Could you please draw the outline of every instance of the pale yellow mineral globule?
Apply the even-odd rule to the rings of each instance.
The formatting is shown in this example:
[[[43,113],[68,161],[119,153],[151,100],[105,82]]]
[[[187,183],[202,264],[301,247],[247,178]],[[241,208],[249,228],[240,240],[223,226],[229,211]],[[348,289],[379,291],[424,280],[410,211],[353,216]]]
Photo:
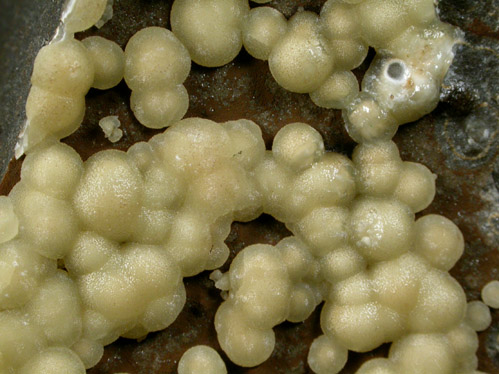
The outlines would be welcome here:
[[[183,118],[187,111],[189,104],[189,97],[184,85],[180,84],[175,86],[155,89],[136,90],[132,92],[130,104],[135,116],[140,123],[149,128],[163,128],[178,121]]]
[[[195,374],[199,373],[214,374],[226,374],[227,370],[223,361],[217,352],[212,348],[207,346],[200,345],[193,347],[184,352],[178,364],[178,374]]]
[[[329,338],[325,334],[313,340],[309,351],[307,360],[308,364],[315,374],[334,374],[339,373],[346,363],[347,361],[348,352],[346,348],[340,344],[334,339]]]
[[[483,331],[489,327],[492,321],[492,319],[489,307],[481,301],[472,301],[467,304],[467,308],[465,322],[472,328],[476,331]]]
[[[93,62],[94,66],[94,80],[92,84],[92,87],[103,90],[112,88],[118,84],[123,79],[125,67],[125,59],[124,52],[118,44],[110,40],[97,36],[91,36],[82,40],[82,44],[86,47]]]
[[[482,288],[481,295],[482,299],[485,304],[492,308],[499,308],[499,281],[495,280],[489,282]]]
[[[442,270],[447,271],[451,269],[462,255],[464,250],[464,241],[463,236],[458,227],[451,220],[439,215],[427,215],[418,219],[415,224],[416,238],[414,251],[424,257],[433,266]]]
[[[131,37],[128,42],[125,49],[125,54],[126,62],[124,75],[127,85],[133,90],[147,90],[178,85],[183,83],[187,77],[190,71],[191,64],[189,53],[186,48],[171,31],[160,27],[148,27],[140,30]]]
[[[245,48],[251,56],[263,60],[267,60],[270,54],[272,49],[279,40],[283,37],[287,30],[287,21],[283,14],[271,7],[258,7],[252,9],[245,20],[243,26],[243,43]]]
[[[341,109],[345,108],[355,97],[359,92],[359,85],[357,80],[353,73],[349,71],[340,71],[332,74],[317,90],[310,93],[310,96],[313,102],[318,106],[326,108]]]
[[[88,91],[92,84],[94,79],[94,65],[88,51],[82,43],[73,39],[69,39],[48,45],[40,50],[35,60],[31,80],[32,85],[65,97],[72,97],[85,95]]]
[[[20,374],[43,374],[56,373],[79,374],[85,374],[85,367],[77,355],[71,349],[64,347],[51,347],[31,358],[19,371]]]
[[[243,19],[249,12],[249,6],[247,0],[208,0],[204,1],[192,0],[175,0],[172,7],[170,18],[173,32],[187,48],[193,61],[202,66],[213,67],[221,66],[233,60],[239,52],[243,44],[242,33]]]
[[[288,31],[279,41],[272,50],[269,57],[269,67],[272,74],[277,83],[289,91],[301,93],[309,93],[317,90],[328,76],[332,73],[334,65],[334,57],[330,52],[326,41],[320,30],[319,17],[314,13],[306,11],[296,13],[289,21]]]
[[[8,242],[16,236],[17,236],[19,228],[19,222],[17,217],[14,211],[12,202],[8,197],[4,196],[0,196],[0,243]]]
[[[83,95],[69,96],[61,96],[43,88],[33,85],[30,90],[26,104],[26,113],[29,125],[25,134],[27,138],[28,149],[48,138],[54,137],[58,140],[71,134],[78,129],[84,117],[85,109],[85,100]]]
[[[273,141],[272,152],[277,161],[290,168],[298,171],[310,167],[312,163],[321,158],[324,153],[324,144],[321,136],[317,131],[306,124],[302,123],[292,123],[283,127],[276,135]]]
[[[71,350],[75,352],[79,357],[83,363],[86,369],[92,368],[94,366],[99,362],[102,357],[104,353],[104,347],[98,342],[83,338],[71,346]]]
[[[69,33],[73,33],[86,30],[96,24],[103,16],[106,10],[109,0],[76,0],[71,3],[72,7],[69,12],[63,20],[65,27],[65,31]]]

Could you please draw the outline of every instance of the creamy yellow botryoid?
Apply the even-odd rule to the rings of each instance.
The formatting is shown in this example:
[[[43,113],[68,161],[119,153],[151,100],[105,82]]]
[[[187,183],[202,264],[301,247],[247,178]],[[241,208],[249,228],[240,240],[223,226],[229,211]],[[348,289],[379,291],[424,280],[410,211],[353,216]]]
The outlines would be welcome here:
[[[200,373],[211,374],[227,374],[227,370],[223,361],[217,352],[213,348],[206,346],[196,346],[187,350],[180,359],[178,366],[178,374],[196,374]]]
[[[481,314],[467,313],[464,292],[448,272],[463,252],[463,236],[451,221],[433,214],[415,220],[414,213],[426,207],[434,195],[434,177],[422,165],[402,162],[393,142],[357,146],[353,162],[338,154],[326,152],[319,133],[303,123],[287,124],[276,136],[272,151],[266,151],[259,127],[248,119],[220,124],[196,118],[182,120],[148,142],[135,144],[128,152],[102,151],[83,163],[71,148],[58,142],[42,144],[29,153],[23,165],[22,179],[9,196],[19,222],[19,236],[1,246],[2,285],[3,331],[21,327],[25,334],[15,335],[20,346],[29,338],[31,349],[10,354],[5,365],[19,367],[26,358],[49,347],[72,347],[88,368],[97,363],[103,347],[121,336],[139,338],[172,324],[186,301],[182,278],[221,266],[229,255],[224,242],[233,220],[252,220],[264,211],[282,220],[295,235],[280,242],[276,247],[264,245],[249,246],[236,256],[227,275],[219,275],[216,284],[227,293],[214,321],[222,348],[237,365],[256,366],[270,356],[274,346],[273,327],[285,320],[296,322],[305,320],[320,302],[326,301],[320,320],[326,337],[314,344],[309,360],[319,373],[331,354],[342,358],[347,350],[365,352],[391,340],[412,358],[413,350],[423,357],[428,351],[418,351],[420,339],[432,341],[431,353],[453,370],[437,372],[472,372],[475,364],[476,335],[471,327],[481,329],[487,326]],[[393,347],[389,360],[395,371],[407,365]],[[56,269],[56,259],[62,260],[68,272]],[[429,174],[414,184],[412,173]],[[0,343],[12,345],[10,334],[5,334]],[[453,344],[452,334],[464,336]],[[425,372],[418,366],[411,373]]]
[[[490,324],[490,311],[484,303],[474,301],[467,304],[463,290],[448,273],[463,253],[464,241],[459,229],[445,217],[433,215],[414,217],[431,203],[435,194],[435,176],[424,165],[402,161],[392,138],[399,125],[431,112],[438,100],[439,87],[452,59],[457,31],[437,20],[432,0],[328,0],[318,15],[304,10],[289,19],[267,6],[250,9],[246,0],[175,0],[171,11],[172,32],[160,27],[143,28],[130,39],[124,52],[113,42],[96,36],[77,42],[71,35],[105,19],[107,0],[75,0],[72,12],[65,15],[65,39],[42,48],[35,62],[27,108],[28,125],[21,145],[27,153],[19,182],[7,197],[0,197],[0,371],[11,374],[82,373],[100,360],[104,346],[120,337],[139,338],[170,325],[181,311],[186,297],[182,278],[222,266],[230,253],[224,242],[234,221],[250,221],[265,212],[284,222],[293,235],[273,246],[260,244],[242,249],[224,275],[218,270],[211,274],[224,299],[214,318],[220,346],[235,364],[251,367],[264,362],[272,353],[275,343],[273,327],[284,321],[303,322],[323,300],[321,317],[322,334],[312,344],[307,362],[316,374],[338,373],[346,363],[348,351],[364,352],[393,341],[388,357],[367,361],[357,373],[477,374],[477,334]],[[253,57],[266,60],[276,81],[288,90],[309,94],[317,105],[342,110],[349,134],[359,143],[351,158],[325,150],[321,135],[305,123],[286,124],[276,135],[271,150],[266,151],[259,125],[244,119],[219,124],[199,117],[181,120],[188,108],[188,93],[183,85],[193,62],[212,67],[229,63],[244,46]],[[124,79],[132,91],[130,105],[140,123],[151,128],[171,127],[148,142],[137,143],[127,151],[101,151],[84,162],[72,148],[58,141],[78,129],[85,112],[85,95],[90,88],[108,89]],[[179,363],[179,374],[196,372],[199,365],[216,373],[227,372],[218,354],[207,346],[188,350]],[[378,52],[360,87],[351,70],[363,62],[369,45]],[[111,141],[120,138],[115,118],[104,118],[101,125]],[[483,301],[497,307],[497,285],[492,283],[483,289]]]

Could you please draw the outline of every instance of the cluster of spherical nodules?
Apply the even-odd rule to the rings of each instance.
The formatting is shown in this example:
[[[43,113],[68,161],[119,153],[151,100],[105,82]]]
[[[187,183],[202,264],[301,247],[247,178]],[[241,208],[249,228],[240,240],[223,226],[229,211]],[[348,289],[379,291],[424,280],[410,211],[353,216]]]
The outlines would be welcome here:
[[[390,141],[358,145],[354,152],[353,162],[338,154],[326,153],[319,134],[305,124],[295,123],[283,127],[275,137],[272,149],[254,173],[263,199],[263,211],[284,222],[295,236],[285,239],[274,247],[259,245],[245,248],[235,257],[228,273],[216,276],[216,286],[224,291],[226,300],[217,312],[215,323],[221,347],[236,364],[253,367],[270,357],[274,344],[272,327],[286,319],[295,322],[304,320],[321,301],[325,301],[320,318],[324,334],[313,343],[309,355],[309,364],[316,373],[339,372],[346,362],[347,351],[367,352],[386,342],[394,342],[389,358],[364,365],[358,373],[373,373],[387,366],[394,372],[417,373],[435,372],[434,366],[442,365],[441,373],[473,373],[476,368],[477,331],[487,326],[486,317],[474,313],[476,324],[466,317],[466,298],[459,284],[447,273],[462,255],[464,244],[462,234],[450,220],[438,215],[428,215],[415,220],[414,214],[429,206],[435,194],[435,178],[427,168],[420,164],[403,162],[394,143]],[[283,251],[291,249],[294,255],[282,255]]]
[[[110,150],[97,153],[83,163],[77,153],[70,147],[58,142],[47,142],[31,151],[23,164],[20,182],[13,188],[5,205],[10,207],[18,220],[19,232],[4,237],[0,249],[0,332],[1,372],[49,373],[38,368],[37,360],[50,362],[52,354],[62,355],[61,365],[75,366],[68,373],[80,373],[96,364],[102,356],[103,347],[120,337],[139,338],[150,332],[163,329],[174,321],[185,303],[185,291],[182,278],[221,266],[228,259],[229,251],[224,243],[233,220],[254,220],[261,212],[261,197],[251,175],[264,156],[265,148],[259,127],[251,121],[241,120],[218,124],[204,119],[186,119],[171,127],[168,132],[154,137],[147,143],[137,143],[126,152]]]
[[[452,49],[459,35],[455,29],[439,21],[436,15],[433,0],[380,1],[376,0],[330,0],[325,3],[319,15],[309,11],[299,11],[287,21],[282,13],[271,7],[257,7],[250,10],[245,0],[218,1],[212,0],[201,3],[194,0],[175,0],[171,15],[172,30],[190,52],[193,61],[204,66],[220,66],[232,61],[243,45],[252,57],[268,61],[271,73],[279,85],[290,91],[309,94],[314,103],[321,107],[342,109],[348,132],[357,142],[388,140],[395,134],[398,125],[412,121],[433,110],[438,101],[440,86],[453,57]],[[367,55],[369,45],[378,52],[362,82],[362,90],[360,93],[357,80],[351,70],[361,65]]]
[[[24,135],[22,147],[24,151],[50,137],[60,139],[73,133],[80,125],[83,119],[85,111],[85,96],[92,85],[94,77],[94,66],[86,49],[81,42],[72,39],[68,39],[57,43],[51,44],[41,49],[35,60],[31,81],[32,85],[26,103],[27,126]]]
[[[184,119],[147,142],[138,143],[125,152],[112,150],[99,152],[83,163],[74,150],[58,142],[46,143],[29,153],[22,167],[21,180],[8,195],[19,223],[19,234],[0,248],[2,275],[0,306],[2,369],[24,373],[46,373],[39,368],[57,358],[76,373],[97,363],[105,346],[120,336],[139,338],[170,325],[184,306],[185,292],[181,278],[223,265],[229,254],[224,242],[233,220],[252,220],[265,211],[285,223],[295,236],[283,240],[275,246],[259,245],[246,248],[236,256],[227,274],[216,274],[214,278],[227,297],[216,314],[215,325],[221,347],[236,364],[254,367],[268,358],[274,347],[273,327],[283,321],[301,322],[325,299],[320,321],[324,334],[310,347],[309,364],[318,374],[343,367],[348,350],[363,352],[394,341],[389,358],[364,364],[362,373],[390,366],[395,372],[426,373],[429,366],[441,365],[440,373],[472,373],[476,366],[476,329],[484,329],[484,316],[474,305],[466,315],[466,296],[456,281],[447,273],[463,252],[463,237],[455,225],[444,217],[429,214],[415,221],[414,214],[428,206],[434,195],[434,176],[423,165],[401,162],[396,146],[391,141],[360,145],[354,150],[353,162],[338,154],[326,152],[319,132],[302,123],[288,124],[277,133],[271,151],[266,151],[259,127],[248,119],[217,124],[200,118]],[[66,270],[57,269],[57,260]]]
[[[183,83],[189,74],[191,65],[191,59],[187,50],[171,31],[160,27],[149,27],[141,30],[131,37],[125,49],[126,65],[124,77],[128,86],[132,91],[130,102],[131,108],[139,122],[148,128],[161,128],[166,127],[182,119],[186,113],[189,105],[189,97]]]
[[[119,45],[114,42],[98,36],[85,38],[81,42],[67,35],[65,39],[48,45],[41,49],[35,60],[31,81],[32,85],[27,99],[26,108],[27,124],[17,152],[18,156],[46,140],[58,140],[69,135],[78,129],[84,117],[85,111],[85,96],[91,87],[103,90],[116,86],[123,78],[125,67],[125,59],[123,51]],[[84,27],[89,21],[81,17],[65,27],[68,33],[85,29],[92,25]],[[79,25],[85,28],[75,28]],[[81,4],[81,0],[74,4]],[[93,19],[100,19],[94,15]]]
[[[130,39],[125,52],[126,56],[125,80],[132,90],[131,107],[139,122],[150,128],[164,128],[181,119],[187,111],[189,99],[183,83],[190,71],[191,59],[199,65],[211,67],[222,66],[235,58],[243,46],[254,57],[268,61],[271,73],[281,86],[293,92],[308,93],[316,105],[328,108],[342,109],[347,129],[354,141],[365,142],[390,139],[395,133],[399,124],[410,122],[433,110],[438,101],[440,85],[453,57],[452,49],[459,35],[456,30],[438,20],[432,0],[375,1],[328,0],[319,14],[301,10],[287,21],[282,13],[271,7],[250,8],[247,0],[212,0],[201,2],[194,0],[176,0],[173,4],[170,17],[173,32],[160,27],[151,27],[141,30]],[[94,37],[83,43],[88,49],[89,54],[72,38],[43,48],[36,63],[32,81],[33,87],[27,105],[28,125],[23,147],[28,148],[49,136],[59,139],[73,133],[81,122],[84,114],[84,96],[90,87],[94,72],[90,60],[94,60],[95,78],[93,87],[105,89],[113,86],[100,80],[111,80],[115,86],[123,76],[123,58],[121,48],[102,38]],[[79,0],[65,20],[67,33],[84,30],[103,14],[107,0]],[[367,55],[368,46],[375,47],[377,54],[362,82],[362,92],[352,70],[360,65]],[[55,88],[72,86],[70,93]],[[44,84],[43,76],[46,82],[57,81],[61,84]],[[42,89],[48,89],[57,95],[50,95]],[[76,67],[69,78],[67,72],[75,68]]]
[[[211,277],[216,281],[215,286],[227,292],[225,301],[220,305],[215,317],[215,327],[221,348],[233,362],[241,366],[249,367],[258,365],[271,356],[275,343],[275,336],[272,328],[284,321],[301,322],[307,319],[323,298],[317,262],[303,243],[294,236],[284,239],[275,246],[260,244],[250,246],[241,251],[232,262],[229,271],[223,275],[218,271]]]

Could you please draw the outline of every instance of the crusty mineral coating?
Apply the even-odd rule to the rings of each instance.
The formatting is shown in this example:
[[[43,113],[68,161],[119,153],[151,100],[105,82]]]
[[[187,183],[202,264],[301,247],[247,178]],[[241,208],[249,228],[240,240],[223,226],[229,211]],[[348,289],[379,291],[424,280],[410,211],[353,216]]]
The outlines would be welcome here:
[[[178,366],[178,374],[196,374],[200,373],[213,374],[226,374],[227,370],[223,361],[216,350],[210,347],[201,345],[198,345],[185,351],[180,360]]]
[[[389,43],[388,49],[391,53],[393,58],[400,59],[410,63],[414,63],[423,71],[428,73],[438,81],[442,81],[453,59],[454,55],[453,50],[457,42],[459,42],[461,35],[459,30],[450,25],[439,21],[434,18],[431,23],[423,27],[413,27],[409,28]],[[430,105],[436,105],[435,102]],[[421,0],[424,1],[432,1],[430,0]]]
[[[402,124],[413,121],[434,109],[438,101],[440,87],[441,81],[437,79],[433,74],[426,69],[421,69],[422,61],[409,59],[405,62],[401,60],[390,58],[385,58],[382,56],[375,58],[363,79],[362,84],[362,90],[370,94],[376,98],[378,104],[395,118],[399,124]]]
[[[484,303],[490,307],[495,309],[499,308],[499,281],[495,280],[493,280],[485,285],[482,289],[481,294],[482,299]]]
[[[249,6],[247,0],[207,0],[203,1],[195,0],[175,0],[172,7],[170,18],[173,32],[187,48],[193,61],[202,66],[213,67],[221,66],[233,60],[239,52],[242,46],[242,27],[244,18],[249,12]]]
[[[94,79],[92,87],[103,90],[111,88],[115,86],[123,79],[125,66],[125,57],[122,49],[118,44],[110,40],[97,36],[91,36],[82,40],[82,44],[86,47],[93,62],[94,66]]]
[[[86,30],[96,24],[102,17],[106,10],[109,0],[75,0],[72,7],[67,15],[63,20],[66,33],[73,33]]]
[[[263,60],[267,60],[273,47],[285,34],[287,30],[287,21],[283,14],[271,7],[257,7],[250,11],[243,24],[243,43],[245,48],[252,57]]]

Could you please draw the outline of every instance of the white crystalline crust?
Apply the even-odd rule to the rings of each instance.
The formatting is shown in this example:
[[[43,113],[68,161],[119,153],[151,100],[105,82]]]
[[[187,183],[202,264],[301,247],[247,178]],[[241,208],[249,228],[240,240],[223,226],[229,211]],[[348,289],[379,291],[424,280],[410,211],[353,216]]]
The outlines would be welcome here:
[[[456,31],[436,19],[432,0],[328,0],[319,15],[301,10],[289,20],[268,6],[250,9],[247,0],[175,0],[171,15],[173,32],[159,27],[143,28],[130,39],[124,52],[114,42],[95,36],[78,43],[70,34],[90,27],[100,20],[110,3],[106,0],[77,0],[70,2],[72,12],[64,15],[68,36],[64,40],[44,47],[36,58],[26,110],[29,124],[23,141],[28,153],[21,170],[21,180],[0,203],[0,372],[44,374],[82,373],[99,362],[105,346],[121,336],[138,339],[172,324],[187,299],[182,278],[219,268],[230,256],[225,241],[233,221],[251,221],[264,212],[283,222],[293,234],[274,246],[259,244],[240,250],[226,273],[214,272],[212,278],[225,297],[214,318],[220,346],[234,363],[249,367],[259,365],[272,354],[275,343],[273,327],[284,321],[303,322],[322,301],[321,334],[312,344],[307,362],[315,373],[338,373],[346,363],[348,351],[365,352],[392,341],[388,357],[367,361],[356,373],[476,374],[477,334],[491,323],[487,305],[477,301],[467,303],[461,286],[447,273],[464,253],[464,238],[455,224],[440,215],[414,216],[429,206],[435,195],[435,176],[424,165],[402,161],[396,145],[390,140],[400,124],[419,118],[437,105],[439,86],[451,61]],[[316,105],[342,109],[348,132],[359,143],[351,158],[325,150],[321,134],[303,122],[285,125],[275,136],[271,151],[266,151],[259,125],[244,119],[220,123],[198,118],[181,119],[188,109],[188,94],[183,84],[190,71],[191,61],[207,66],[219,66],[232,61],[243,45],[254,57],[266,60],[275,79],[286,89],[309,94]],[[78,129],[85,112],[85,95],[90,88],[107,89],[124,79],[132,91],[131,106],[137,119],[148,128],[171,127],[147,142],[136,143],[126,152],[111,150],[99,152],[84,162],[72,148],[58,141]],[[221,358],[209,347],[194,347],[179,362],[179,374],[211,370],[214,374],[227,372]],[[351,70],[363,62],[369,45],[378,52],[360,88]],[[488,305],[497,306],[497,284],[486,285],[482,297]],[[115,119],[107,118],[101,124],[111,140],[117,139]]]
[[[120,120],[119,120],[118,116],[108,116],[103,118],[99,121],[99,125],[103,131],[106,138],[113,143],[117,142],[121,139],[123,135],[123,131],[119,128],[121,124]]]

